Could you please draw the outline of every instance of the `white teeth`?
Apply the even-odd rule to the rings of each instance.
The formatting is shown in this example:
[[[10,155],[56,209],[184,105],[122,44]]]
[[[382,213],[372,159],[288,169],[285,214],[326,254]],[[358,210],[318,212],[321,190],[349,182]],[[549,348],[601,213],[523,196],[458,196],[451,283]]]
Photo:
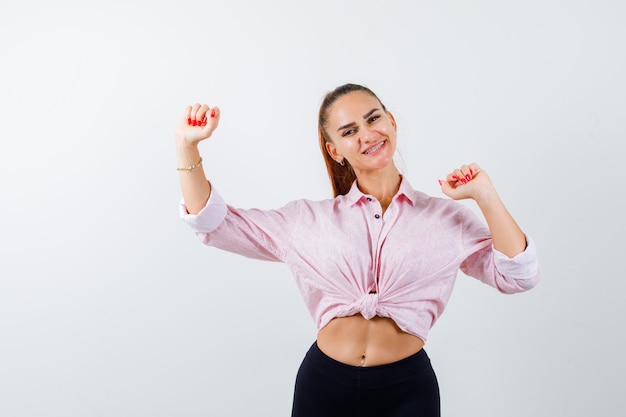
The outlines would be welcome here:
[[[364,153],[367,154],[373,153],[374,152],[381,148],[384,145],[385,141],[382,142],[374,147],[365,151]]]

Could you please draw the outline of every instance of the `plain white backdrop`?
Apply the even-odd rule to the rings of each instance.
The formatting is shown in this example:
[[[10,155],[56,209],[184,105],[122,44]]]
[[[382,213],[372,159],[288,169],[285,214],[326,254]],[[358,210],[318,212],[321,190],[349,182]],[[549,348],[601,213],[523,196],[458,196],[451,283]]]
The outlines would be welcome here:
[[[440,196],[437,180],[462,163],[477,161],[488,171],[510,211],[538,245],[544,280],[528,293],[508,297],[461,274],[447,311],[433,329],[426,347],[440,380],[443,417],[620,416],[624,413],[625,278],[623,141],[626,133],[626,5],[619,0],[433,1],[122,1],[96,2],[62,1],[3,2],[0,6],[0,182],[0,415],[4,417],[58,417],[289,416],[296,368],[317,333],[285,266],[242,258],[201,245],[177,216],[179,193],[172,132],[186,105],[199,101],[222,107],[221,125],[211,140],[201,145],[207,173],[227,202],[242,207],[274,208],[296,198],[322,199],[332,196],[316,137],[317,110],[324,93],[345,82],[363,83],[373,89],[394,114],[399,126],[399,150],[404,173],[415,188]]]

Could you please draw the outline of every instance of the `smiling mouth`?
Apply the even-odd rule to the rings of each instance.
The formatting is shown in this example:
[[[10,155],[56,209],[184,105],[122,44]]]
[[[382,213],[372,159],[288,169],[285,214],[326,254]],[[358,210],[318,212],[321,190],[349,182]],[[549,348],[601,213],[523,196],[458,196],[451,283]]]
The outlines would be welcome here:
[[[387,140],[383,141],[377,145],[364,151],[363,154],[369,154],[373,153],[377,151],[385,145],[386,141]]]

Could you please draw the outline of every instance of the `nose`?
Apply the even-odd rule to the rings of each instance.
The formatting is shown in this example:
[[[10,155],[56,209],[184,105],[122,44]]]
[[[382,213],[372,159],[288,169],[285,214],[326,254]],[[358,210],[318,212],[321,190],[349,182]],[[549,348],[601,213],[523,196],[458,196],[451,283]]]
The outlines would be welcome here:
[[[378,134],[372,129],[368,126],[365,127],[360,130],[361,134],[361,141],[364,143],[370,143],[378,139]]]

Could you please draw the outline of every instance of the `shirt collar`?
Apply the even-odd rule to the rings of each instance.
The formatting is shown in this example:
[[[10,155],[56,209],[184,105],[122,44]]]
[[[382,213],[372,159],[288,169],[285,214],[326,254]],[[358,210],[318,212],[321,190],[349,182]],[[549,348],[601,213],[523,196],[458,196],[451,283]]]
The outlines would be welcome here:
[[[405,176],[402,176],[401,182],[398,191],[392,200],[400,199],[401,197],[406,199],[411,205],[415,205],[417,200],[417,193],[411,186]],[[345,196],[347,203],[351,206],[356,204],[363,199],[365,199],[369,196],[365,194],[358,188],[356,180],[354,181],[349,191]]]

